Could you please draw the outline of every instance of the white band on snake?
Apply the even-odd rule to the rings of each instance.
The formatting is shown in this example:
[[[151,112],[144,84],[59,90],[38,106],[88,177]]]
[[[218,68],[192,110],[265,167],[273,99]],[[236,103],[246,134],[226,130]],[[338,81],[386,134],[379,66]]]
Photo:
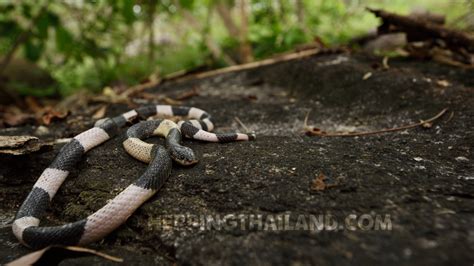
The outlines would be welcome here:
[[[132,110],[116,117],[103,119],[97,122],[94,127],[76,136],[64,146],[49,167],[44,170],[18,211],[12,226],[13,232],[20,242],[29,247],[37,249],[52,245],[84,245],[101,239],[125,222],[134,211],[158,191],[170,175],[172,166],[172,160],[182,165],[191,165],[198,162],[192,149],[180,145],[182,135],[194,139],[211,142],[225,142],[255,140],[255,134],[230,133],[211,133],[214,127],[209,114],[201,109],[190,107],[179,107],[164,105],[156,106],[147,106]],[[139,122],[128,129],[126,139],[123,143],[125,150],[133,157],[149,164],[146,170],[134,183],[130,185],[102,208],[82,220],[60,226],[39,227],[40,219],[44,214],[55,194],[70,172],[76,165],[84,153],[106,141],[116,135],[120,129],[130,123],[153,116],[158,114],[168,116],[185,116],[191,119],[180,121],[176,124],[169,120],[151,120]],[[165,137],[165,147],[149,144],[141,140],[153,135]]]

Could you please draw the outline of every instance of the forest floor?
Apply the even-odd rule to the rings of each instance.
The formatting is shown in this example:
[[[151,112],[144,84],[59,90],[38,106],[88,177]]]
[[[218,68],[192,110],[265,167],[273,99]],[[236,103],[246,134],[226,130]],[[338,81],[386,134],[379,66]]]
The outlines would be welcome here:
[[[388,265],[413,264],[431,265],[448,264],[472,264],[474,260],[474,173],[472,149],[474,144],[474,79],[473,70],[450,67],[432,62],[403,59],[389,60],[389,69],[382,67],[382,58],[358,55],[330,54],[285,62],[248,70],[178,83],[166,83],[148,91],[154,94],[176,95],[195,87],[200,94],[184,101],[184,105],[206,109],[214,118],[219,131],[244,131],[235,120],[236,116],[251,130],[257,133],[256,141],[222,144],[207,143],[185,140],[184,144],[193,148],[200,158],[200,162],[192,168],[175,167],[165,186],[121,227],[92,248],[124,259],[126,263],[211,265],[228,264],[309,264],[328,265],[381,264]],[[63,185],[53,202],[44,223],[59,224],[84,218],[99,208],[137,178],[147,165],[132,159],[122,148],[123,134],[89,152]],[[56,155],[62,144],[27,155],[0,155],[0,264],[5,263],[31,251],[20,245],[11,232],[11,224],[15,213],[35,181]],[[160,219],[185,214],[218,216],[262,215],[265,228],[241,228],[241,224],[224,228],[201,228],[192,224],[160,225]],[[303,132],[304,117],[311,110],[307,123],[328,132],[343,131],[370,131],[416,123],[434,116],[446,107],[450,109],[428,128],[420,127],[388,133],[354,137],[332,137],[306,136]],[[291,223],[297,224],[299,217],[330,217],[342,226],[351,213],[363,225],[355,228],[327,226],[326,230],[307,230],[304,226],[296,230],[268,226],[268,219],[287,214]],[[89,128],[94,122],[91,116],[77,112],[50,126],[48,133],[38,137],[45,140],[71,137]],[[0,130],[0,135],[35,135],[38,131],[34,125]],[[91,256],[65,260],[69,264],[115,264],[110,261]],[[129,109],[127,105],[117,104],[108,108],[107,115],[117,115]],[[384,216],[385,228],[370,227],[370,220]]]

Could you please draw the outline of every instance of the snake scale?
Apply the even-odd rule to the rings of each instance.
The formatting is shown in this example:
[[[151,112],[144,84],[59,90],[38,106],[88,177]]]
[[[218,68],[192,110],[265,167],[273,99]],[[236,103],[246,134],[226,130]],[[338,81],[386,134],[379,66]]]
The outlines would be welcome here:
[[[62,147],[59,153],[49,167],[44,170],[18,211],[12,226],[13,232],[20,242],[31,248],[37,249],[52,245],[84,245],[101,239],[125,222],[134,211],[158,191],[170,175],[173,160],[182,165],[191,165],[197,163],[196,157],[191,149],[180,144],[182,136],[193,139],[211,142],[225,142],[255,140],[255,134],[229,133],[211,133],[214,127],[211,117],[208,113],[200,109],[192,107],[161,105],[140,107],[112,118],[107,118],[97,121],[94,127],[75,136],[72,140]],[[118,134],[120,129],[131,123],[148,118],[156,115],[189,117],[189,120],[181,120],[177,124],[170,120],[146,120],[135,124],[127,130],[127,137],[123,144],[126,151],[135,158],[149,164],[146,170],[134,183],[130,185],[100,209],[86,218],[78,221],[59,226],[40,227],[39,223],[56,193],[71,171],[81,159],[83,154]],[[160,136],[165,138],[165,146],[147,143],[141,140],[151,136]]]

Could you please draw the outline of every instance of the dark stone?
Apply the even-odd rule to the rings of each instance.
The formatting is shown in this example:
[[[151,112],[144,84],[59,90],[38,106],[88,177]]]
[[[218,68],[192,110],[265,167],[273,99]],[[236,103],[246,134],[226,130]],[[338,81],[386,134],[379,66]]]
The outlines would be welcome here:
[[[253,142],[217,143],[204,143],[184,138],[182,144],[193,148],[201,161],[191,168],[174,166],[170,177],[158,193],[146,203],[121,227],[92,248],[124,257],[125,262],[197,265],[219,264],[249,264],[388,265],[409,264],[413,265],[470,264],[474,261],[473,223],[474,215],[472,176],[474,172],[472,150],[474,139],[474,81],[472,71],[441,65],[430,61],[390,60],[388,70],[375,70],[370,66],[383,59],[337,54],[312,57],[219,76],[198,81],[164,84],[159,87],[160,95],[176,95],[197,85],[202,93],[185,101],[183,105],[201,108],[213,115],[217,132],[241,131],[233,121],[236,116],[258,136]],[[117,188],[124,188],[135,181],[147,166],[126,154],[121,144],[124,139],[122,134],[87,153],[53,200],[50,215],[42,222],[61,221],[68,222],[82,219],[115,195]],[[168,215],[241,214],[270,216],[292,213],[290,221],[296,222],[298,215],[332,215],[341,223],[349,215],[391,215],[392,230],[350,230],[313,232],[301,230],[287,230],[277,231],[241,228],[228,228],[201,230],[188,224],[178,227],[162,226]],[[22,157],[0,157],[0,194],[2,212],[11,218],[31,188],[34,181],[59,151],[57,147],[53,151]],[[447,114],[434,122],[432,128],[415,128],[404,131],[361,137],[329,138],[305,136],[302,131],[304,117],[310,109],[309,123],[325,131],[343,130],[352,126],[361,131],[374,130],[409,124],[432,117],[446,107],[450,109]],[[11,233],[0,229],[0,264],[29,252],[17,244]],[[83,264],[97,263],[97,257],[67,260]],[[125,105],[110,107],[115,116],[128,110]],[[322,172],[326,188],[318,190],[315,181]],[[451,85],[444,88],[435,82],[445,78]],[[162,143],[161,138],[150,138],[147,142]],[[373,74],[368,80],[361,79],[369,70]],[[248,81],[256,79],[263,80],[258,84]]]

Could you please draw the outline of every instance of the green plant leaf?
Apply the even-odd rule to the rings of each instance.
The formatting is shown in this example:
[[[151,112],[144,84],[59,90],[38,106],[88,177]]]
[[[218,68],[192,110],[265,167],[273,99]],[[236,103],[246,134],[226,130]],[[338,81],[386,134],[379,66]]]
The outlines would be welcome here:
[[[34,26],[36,26],[36,30],[37,36],[41,39],[46,39],[48,36],[48,28],[50,23],[50,19],[47,13],[41,15],[37,22]]]
[[[194,0],[179,0],[180,5],[182,8],[190,10],[191,9],[194,7]]]
[[[126,23],[129,24],[130,24],[135,21],[136,17],[134,11],[133,13],[134,1],[132,0],[122,0],[121,3],[122,4],[120,8],[121,8],[121,13],[124,18]]]
[[[74,42],[74,39],[72,34],[62,26],[60,26],[56,28],[56,45],[59,51],[60,51],[67,54],[72,54]]]
[[[36,41],[36,42],[29,40],[31,41],[26,42],[24,47],[25,49],[25,55],[27,59],[34,62],[38,60],[42,54],[42,53],[44,49],[44,43],[42,42]]]

